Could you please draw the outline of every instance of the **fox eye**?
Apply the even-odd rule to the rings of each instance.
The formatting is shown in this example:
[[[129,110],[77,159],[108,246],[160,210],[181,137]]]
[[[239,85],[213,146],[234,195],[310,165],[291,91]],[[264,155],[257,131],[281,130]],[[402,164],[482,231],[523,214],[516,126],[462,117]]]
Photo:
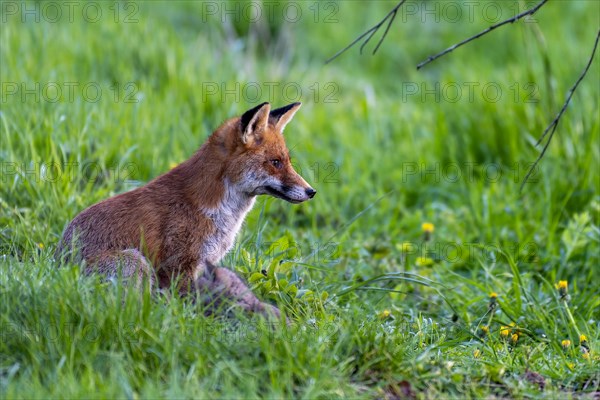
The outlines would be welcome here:
[[[272,161],[271,159],[271,164],[276,168],[280,169],[282,165],[280,160],[278,159],[273,159]]]

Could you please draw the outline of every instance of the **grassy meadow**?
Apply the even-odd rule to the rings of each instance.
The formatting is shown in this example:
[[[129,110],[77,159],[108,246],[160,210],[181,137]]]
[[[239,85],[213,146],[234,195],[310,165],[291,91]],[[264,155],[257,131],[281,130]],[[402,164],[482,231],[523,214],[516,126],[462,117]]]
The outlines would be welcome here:
[[[371,54],[380,36],[378,32],[360,56],[358,45],[327,65],[324,61],[380,20],[397,3],[384,1],[216,2],[182,1],[85,2],[0,2],[0,396],[6,398],[593,398],[600,392],[600,83],[600,63],[598,54],[561,120],[546,155],[520,192],[519,185],[541,149],[534,144],[558,111],[589,58],[600,23],[600,3],[591,0],[549,1],[530,19],[503,26],[417,71],[417,62],[534,4],[526,1],[446,1],[406,2],[376,55]],[[294,322],[291,327],[242,315],[234,319],[204,316],[203,310],[182,298],[123,290],[121,284],[81,275],[78,264],[58,269],[52,254],[66,224],[83,209],[107,197],[138,187],[187,159],[220,123],[266,100],[278,107],[300,100],[304,104],[285,132],[296,168],[319,193],[310,202],[294,205],[261,196],[246,221],[233,251],[221,262],[244,277],[262,299],[278,304]]]

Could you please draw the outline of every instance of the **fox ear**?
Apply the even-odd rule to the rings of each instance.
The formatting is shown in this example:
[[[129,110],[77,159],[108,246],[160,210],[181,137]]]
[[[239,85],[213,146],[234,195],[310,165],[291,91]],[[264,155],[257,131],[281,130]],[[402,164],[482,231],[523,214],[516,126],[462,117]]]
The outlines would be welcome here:
[[[245,112],[241,117],[241,124],[242,142],[245,144],[255,141],[259,141],[261,133],[266,129],[268,123],[270,107],[270,103],[265,102]]]
[[[283,132],[284,128],[293,117],[297,110],[301,107],[301,102],[297,102],[271,111],[269,117],[269,121],[281,132]]]

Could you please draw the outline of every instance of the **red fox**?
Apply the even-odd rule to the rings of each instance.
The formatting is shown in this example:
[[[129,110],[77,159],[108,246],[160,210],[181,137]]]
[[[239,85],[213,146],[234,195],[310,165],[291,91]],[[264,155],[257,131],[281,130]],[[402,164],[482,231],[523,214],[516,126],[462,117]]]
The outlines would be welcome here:
[[[314,197],[316,191],[293,169],[282,132],[302,103],[295,103],[270,111],[270,103],[263,103],[238,117],[226,121],[217,129],[191,158],[143,186],[92,205],[74,218],[66,228],[56,251],[56,258],[63,261],[85,261],[84,274],[98,272],[110,277],[121,276],[138,284],[148,278],[150,285],[168,289],[176,278],[178,292],[183,295],[194,293],[215,302],[230,300],[247,311],[279,315],[277,308],[259,301],[237,275],[225,268],[215,266],[231,248],[244,220],[254,203],[257,195],[267,194],[294,203],[301,203]]]

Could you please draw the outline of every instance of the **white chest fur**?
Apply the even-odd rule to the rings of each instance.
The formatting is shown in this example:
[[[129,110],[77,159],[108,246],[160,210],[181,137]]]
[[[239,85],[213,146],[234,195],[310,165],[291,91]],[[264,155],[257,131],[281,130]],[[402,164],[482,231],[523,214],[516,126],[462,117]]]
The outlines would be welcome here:
[[[214,233],[208,237],[206,241],[201,248],[200,258],[214,264],[218,263],[223,257],[232,247],[235,241],[236,236],[240,229],[247,214],[251,209],[255,201],[255,196],[250,196],[236,189],[236,187],[225,180],[225,191],[219,207],[200,210],[204,215],[212,221],[215,228]]]

